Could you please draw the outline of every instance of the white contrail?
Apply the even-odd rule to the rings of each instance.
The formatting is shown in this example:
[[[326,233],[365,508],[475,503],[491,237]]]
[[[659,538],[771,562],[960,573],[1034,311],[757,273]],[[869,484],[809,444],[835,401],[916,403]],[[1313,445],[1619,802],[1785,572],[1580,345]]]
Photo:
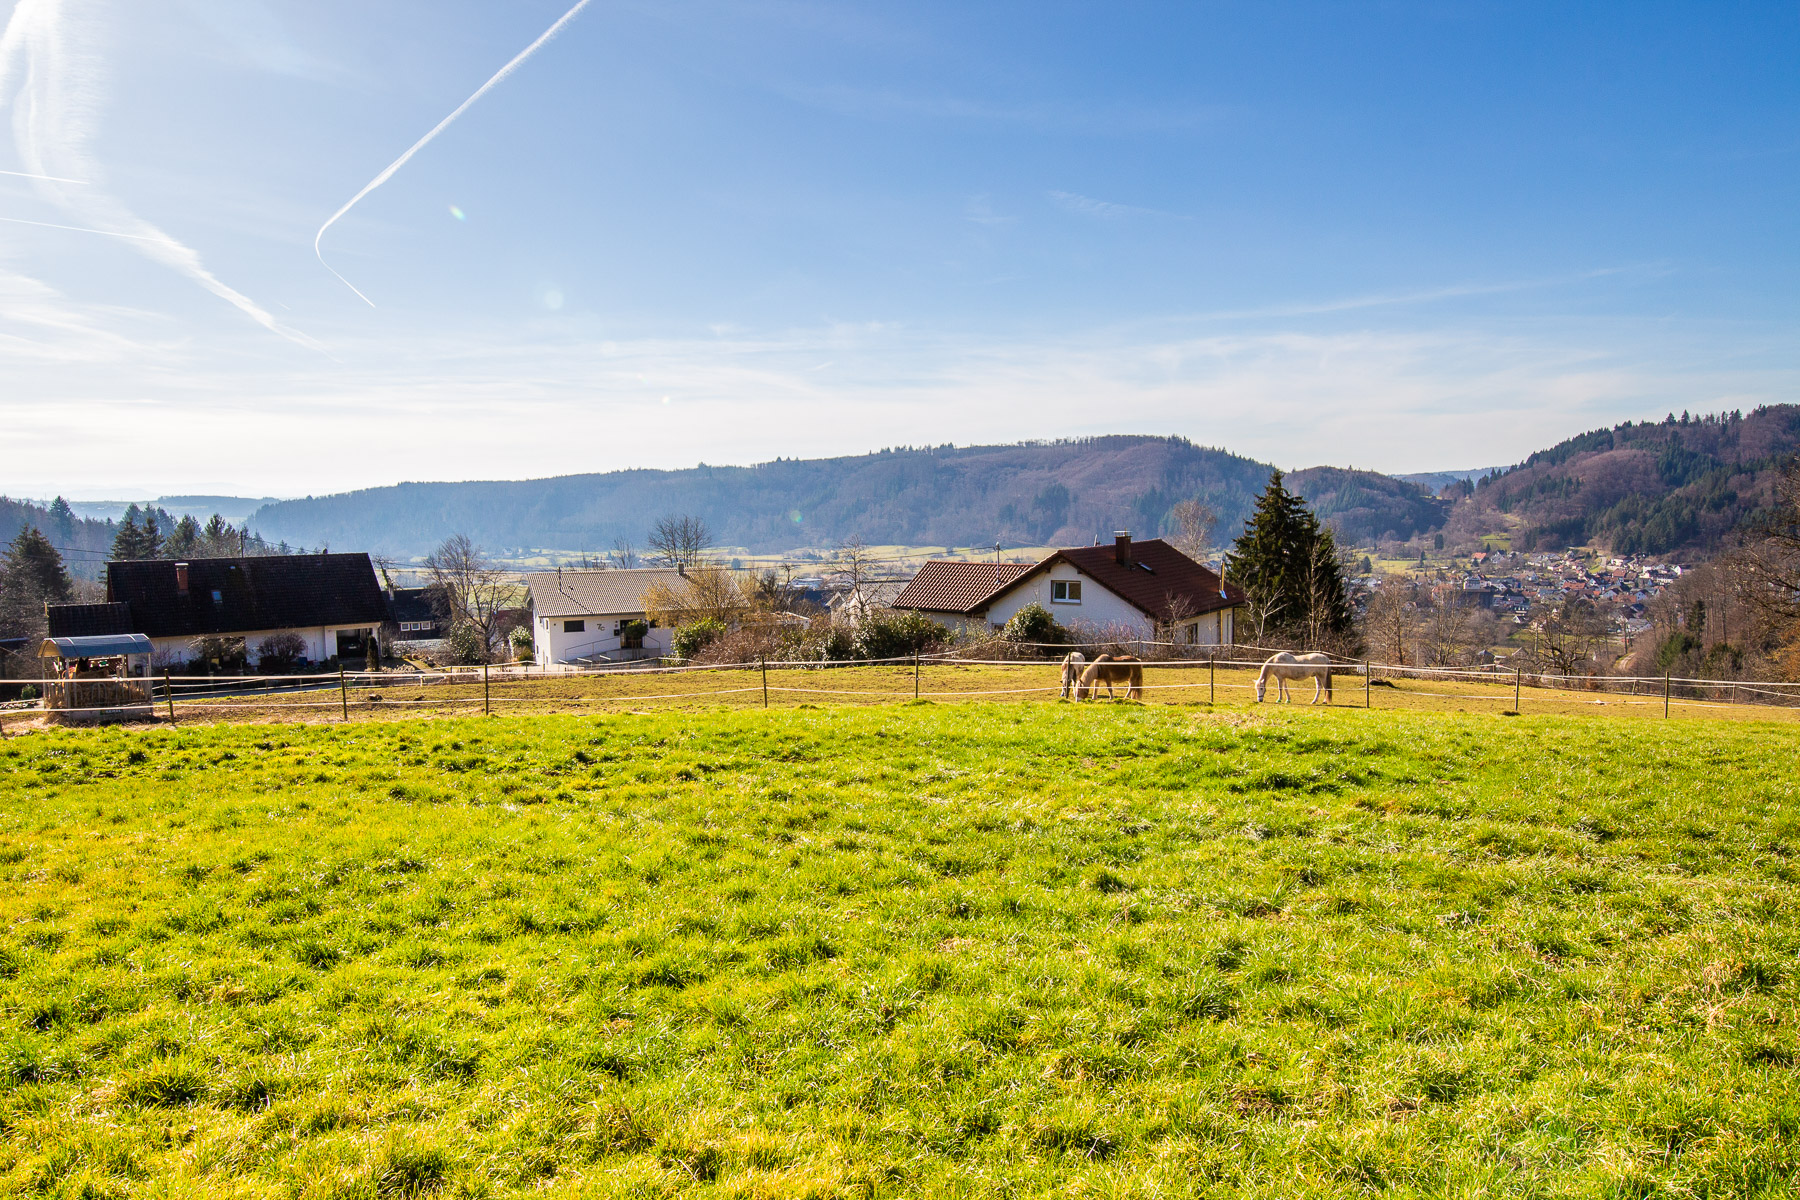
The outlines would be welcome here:
[[[82,232],[132,240],[153,241],[167,241],[167,237],[125,233],[83,226],[66,225],[11,217],[0,216],[0,221],[17,224],[70,231]]]
[[[17,100],[13,131],[22,165],[51,202],[90,223],[85,230],[140,242],[144,254],[186,275],[270,331],[309,348],[318,348],[314,340],[283,326],[253,300],[222,282],[207,269],[198,253],[141,218],[97,183],[72,194],[59,185],[104,178],[99,166],[88,154],[100,112],[103,68],[92,52],[83,52],[64,19],[65,0],[18,0],[0,40],[0,107]]]
[[[373,302],[322,258],[321,242],[325,232],[361,200],[392,177],[395,172],[489,91],[506,78],[539,49],[559,34],[592,0],[580,0],[543,34],[505,65],[467,99],[357,193],[322,225],[315,237],[315,254],[322,265],[369,305],[374,308]]]
[[[85,181],[17,171],[0,170],[0,175],[10,176],[59,183],[63,183],[86,187]]]

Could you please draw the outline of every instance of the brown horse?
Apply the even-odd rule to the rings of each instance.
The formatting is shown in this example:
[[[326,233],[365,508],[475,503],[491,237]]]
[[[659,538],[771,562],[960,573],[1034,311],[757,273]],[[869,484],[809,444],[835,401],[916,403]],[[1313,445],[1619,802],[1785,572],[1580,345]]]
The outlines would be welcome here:
[[[1108,689],[1109,699],[1115,698],[1114,684],[1127,685],[1127,699],[1141,699],[1143,687],[1143,673],[1141,660],[1129,655],[1114,656],[1101,654],[1082,673],[1074,695],[1076,701],[1092,696],[1096,699],[1098,686],[1103,683]]]

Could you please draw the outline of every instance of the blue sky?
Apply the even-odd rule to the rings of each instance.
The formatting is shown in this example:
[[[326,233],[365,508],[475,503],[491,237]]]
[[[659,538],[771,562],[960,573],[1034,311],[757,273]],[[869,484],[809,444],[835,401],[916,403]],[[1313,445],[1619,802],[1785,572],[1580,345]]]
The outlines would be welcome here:
[[[1175,433],[1295,467],[1327,462],[1403,471],[1504,463],[1578,430],[1628,419],[1794,400],[1799,372],[1796,203],[1800,186],[1800,10],[1791,4],[1089,4],[621,3],[597,0],[324,234],[324,258],[374,303],[366,304],[313,257],[321,223],[567,11],[572,1],[0,0],[0,106],[0,347],[1,489],[13,494],[316,493],[411,479],[512,477],[1113,432]]]

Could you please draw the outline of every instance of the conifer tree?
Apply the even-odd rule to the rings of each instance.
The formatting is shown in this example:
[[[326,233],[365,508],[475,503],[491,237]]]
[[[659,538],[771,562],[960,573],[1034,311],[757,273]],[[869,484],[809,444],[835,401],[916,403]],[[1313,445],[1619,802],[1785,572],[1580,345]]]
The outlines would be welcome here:
[[[155,558],[162,546],[154,512],[145,511],[141,513],[136,504],[132,504],[127,509],[112,546],[111,558],[116,561],[128,561]]]
[[[1281,471],[1275,471],[1225,562],[1225,577],[1245,590],[1249,600],[1251,622],[1260,640],[1298,638],[1314,646],[1350,629],[1350,615],[1342,568],[1333,536],[1299,498],[1285,488]]]
[[[35,527],[27,526],[11,542],[0,569],[0,636],[38,636],[44,632],[44,604],[67,602],[73,593],[72,585],[59,553],[47,537]]]

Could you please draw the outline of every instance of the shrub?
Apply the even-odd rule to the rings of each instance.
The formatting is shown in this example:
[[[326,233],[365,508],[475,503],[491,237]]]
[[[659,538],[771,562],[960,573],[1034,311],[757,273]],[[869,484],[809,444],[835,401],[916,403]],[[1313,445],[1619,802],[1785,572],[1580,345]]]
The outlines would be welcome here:
[[[670,646],[672,655],[679,658],[692,659],[727,632],[727,627],[723,621],[714,617],[707,617],[683,625],[676,629],[671,636]]]
[[[1000,635],[1004,640],[1021,643],[1041,643],[1059,645],[1066,644],[1069,640],[1068,631],[1059,624],[1048,610],[1038,603],[1032,603],[1022,608],[1007,622]]]
[[[486,650],[482,633],[473,626],[466,623],[460,623],[452,627],[445,640],[445,654],[450,664],[455,665],[477,664],[485,660]]]
[[[20,699],[26,701],[34,700],[38,698],[39,694],[38,690],[34,685],[27,684],[22,687],[20,693]]]
[[[263,673],[291,673],[298,667],[301,659],[305,656],[306,646],[304,641],[299,635],[292,633],[278,633],[263,639],[258,645],[258,670]]]
[[[520,660],[528,660],[533,656],[534,641],[532,631],[528,626],[519,626],[514,628],[508,636],[508,642],[516,658]]]
[[[870,612],[855,628],[851,638],[851,657],[867,659],[895,658],[918,653],[928,648],[943,644],[951,640],[948,629],[916,612],[899,610],[876,610]]]

